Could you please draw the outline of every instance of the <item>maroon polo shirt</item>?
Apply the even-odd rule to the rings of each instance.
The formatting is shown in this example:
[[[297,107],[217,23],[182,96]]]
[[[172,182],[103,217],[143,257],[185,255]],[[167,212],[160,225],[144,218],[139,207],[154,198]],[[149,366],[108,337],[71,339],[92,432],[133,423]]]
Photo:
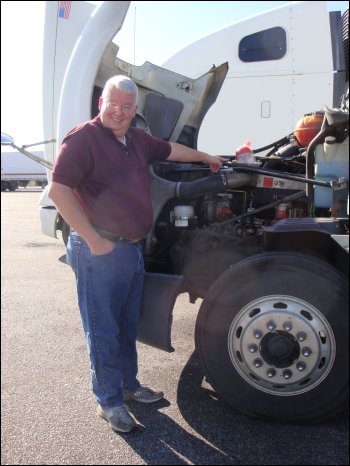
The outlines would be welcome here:
[[[62,144],[55,162],[52,174],[52,181],[62,184],[74,189],[82,208],[92,225],[117,235],[133,239],[145,236],[152,226],[153,216],[149,182],[149,176],[148,165],[156,161],[163,161],[170,155],[171,147],[169,143],[145,133],[142,129],[130,127],[126,135],[126,146],[116,139],[111,129],[106,128],[102,125],[99,115],[95,119],[79,125],[69,132]]]

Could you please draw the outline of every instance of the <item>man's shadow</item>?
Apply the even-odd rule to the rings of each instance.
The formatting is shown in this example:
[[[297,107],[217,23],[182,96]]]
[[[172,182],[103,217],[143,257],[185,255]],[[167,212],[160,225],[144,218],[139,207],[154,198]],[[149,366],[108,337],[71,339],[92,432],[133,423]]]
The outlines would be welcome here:
[[[132,433],[115,435],[122,435],[125,440],[142,459],[146,464],[155,465],[186,465],[191,464],[202,465],[227,465],[238,464],[238,461],[200,438],[197,434],[193,435],[190,427],[186,430],[177,423],[175,416],[170,417],[162,412],[162,408],[169,407],[169,402],[163,400],[159,402],[148,406],[137,403],[127,402],[136,418],[141,425]],[[192,399],[191,404],[195,401]],[[207,422],[211,422],[209,418]]]

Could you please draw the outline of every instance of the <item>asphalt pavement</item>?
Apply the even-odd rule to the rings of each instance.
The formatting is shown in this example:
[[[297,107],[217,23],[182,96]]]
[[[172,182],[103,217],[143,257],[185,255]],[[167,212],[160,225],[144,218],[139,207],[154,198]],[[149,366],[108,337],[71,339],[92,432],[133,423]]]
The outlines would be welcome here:
[[[40,188],[1,193],[2,305],[1,347],[2,351],[1,366],[1,465],[93,465],[97,464],[126,465],[139,464],[162,465],[348,465],[348,420],[347,413],[328,423],[315,426],[292,425],[250,419],[234,410],[220,399],[205,381],[194,348],[194,331],[196,316],[200,303],[190,304],[187,294],[180,295],[176,302],[172,335],[175,353],[167,353],[139,344],[139,378],[142,383],[165,392],[165,399],[152,405],[143,405],[133,402],[128,405],[140,424],[135,432],[127,434],[115,434],[106,422],[96,415],[96,404],[91,393],[88,360],[78,311],[73,273],[65,262],[65,248],[61,239],[50,238],[41,234],[38,201],[41,194]]]

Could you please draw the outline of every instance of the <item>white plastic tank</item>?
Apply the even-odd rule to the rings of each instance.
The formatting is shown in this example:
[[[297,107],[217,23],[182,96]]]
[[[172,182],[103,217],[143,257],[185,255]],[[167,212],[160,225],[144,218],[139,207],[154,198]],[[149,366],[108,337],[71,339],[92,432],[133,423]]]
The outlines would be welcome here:
[[[316,148],[315,155],[315,179],[322,181],[335,181],[341,178],[349,179],[349,138],[347,137],[344,142],[340,143],[336,142],[334,137],[328,136],[323,144],[319,144]],[[314,199],[315,207],[328,208],[332,208],[332,189],[325,187],[315,186],[314,195]]]
[[[174,210],[174,214],[175,226],[178,227],[188,227],[189,225],[189,220],[193,218],[194,216],[194,210],[193,206],[189,205],[178,205],[180,206],[175,206]]]

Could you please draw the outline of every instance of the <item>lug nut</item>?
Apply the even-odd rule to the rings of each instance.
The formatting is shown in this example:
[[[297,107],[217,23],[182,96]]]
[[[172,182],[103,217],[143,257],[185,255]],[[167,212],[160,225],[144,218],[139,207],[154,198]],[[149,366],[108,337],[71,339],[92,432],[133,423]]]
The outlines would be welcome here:
[[[286,379],[290,379],[292,376],[292,371],[291,371],[288,369],[287,369],[283,371],[283,377]]]
[[[256,329],[254,332],[254,337],[257,339],[261,338],[263,336],[263,332],[259,329]]]
[[[306,364],[303,362],[298,362],[296,365],[296,366],[299,371],[303,371],[306,367]]]
[[[276,324],[273,320],[269,320],[271,321],[268,321],[266,325],[269,330],[274,330],[276,328]]]
[[[284,322],[283,325],[284,330],[290,332],[288,331],[292,330],[293,327],[292,322]]]
[[[307,336],[305,332],[301,331],[297,333],[297,337],[298,341],[303,341],[305,340]]]
[[[257,368],[261,367],[263,365],[263,361],[259,358],[258,358],[254,360],[254,366]]]
[[[302,348],[302,352],[303,356],[308,357],[311,353],[311,349],[307,347],[303,347],[305,348]]]
[[[255,353],[258,349],[258,346],[254,344],[250,344],[252,345],[249,345],[249,350],[251,353]]]
[[[272,368],[269,368],[266,372],[267,376],[270,378],[274,377],[276,375],[276,371]]]

